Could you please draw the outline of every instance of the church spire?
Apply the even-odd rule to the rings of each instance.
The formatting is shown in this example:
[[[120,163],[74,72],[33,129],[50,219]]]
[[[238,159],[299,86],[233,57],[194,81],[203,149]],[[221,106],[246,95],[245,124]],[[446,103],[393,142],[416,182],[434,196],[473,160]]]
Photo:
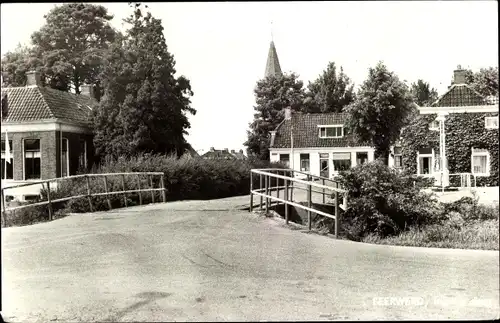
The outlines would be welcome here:
[[[282,73],[277,53],[274,43],[273,37],[272,22],[271,23],[271,41],[268,55],[266,67],[265,72],[265,77],[272,76],[280,76],[283,74]]]

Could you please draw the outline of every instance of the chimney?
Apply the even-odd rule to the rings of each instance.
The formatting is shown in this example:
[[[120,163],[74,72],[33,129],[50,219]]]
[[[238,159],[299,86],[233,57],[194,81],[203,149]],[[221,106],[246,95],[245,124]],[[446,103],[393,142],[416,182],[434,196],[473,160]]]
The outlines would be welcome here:
[[[83,84],[80,88],[80,95],[83,95],[91,98],[95,98],[94,95],[94,86],[92,85]]]
[[[233,150],[235,149],[231,150],[231,154],[235,154],[235,150]]]
[[[229,152],[228,148],[224,148],[224,152]]]
[[[454,79],[453,84],[466,84],[466,70],[461,68],[461,67],[459,64],[454,72]]]
[[[211,147],[210,150],[210,152],[214,152],[215,151],[214,147]]]
[[[270,131],[271,136],[270,147],[273,147],[274,145],[275,138],[276,132],[277,131]]]
[[[26,74],[27,77],[26,86],[41,86],[41,76],[40,72],[36,71],[28,71]]]

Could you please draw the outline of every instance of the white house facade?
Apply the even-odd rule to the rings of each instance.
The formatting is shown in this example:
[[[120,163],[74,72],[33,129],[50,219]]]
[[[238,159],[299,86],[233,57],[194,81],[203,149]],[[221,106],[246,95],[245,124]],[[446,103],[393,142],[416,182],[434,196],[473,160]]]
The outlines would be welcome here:
[[[374,148],[368,145],[357,143],[352,135],[346,134],[344,124],[347,115],[342,113],[307,114],[299,113],[294,113],[290,120],[285,120],[271,133],[270,156],[270,162],[276,162],[281,161],[293,169],[315,175],[330,178],[342,171],[363,163],[374,161]]]

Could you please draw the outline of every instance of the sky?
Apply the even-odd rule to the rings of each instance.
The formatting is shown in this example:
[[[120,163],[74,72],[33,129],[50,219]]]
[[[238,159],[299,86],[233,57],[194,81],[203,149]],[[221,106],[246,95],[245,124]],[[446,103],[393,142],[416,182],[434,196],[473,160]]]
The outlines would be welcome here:
[[[175,56],[177,75],[184,75],[190,80],[193,91],[192,105],[197,111],[196,116],[190,116],[191,127],[187,139],[196,150],[202,151],[211,148],[244,149],[248,126],[253,119],[255,100],[253,91],[258,80],[263,78],[272,33],[283,72],[296,72],[305,83],[315,80],[331,61],[341,66],[357,87],[367,78],[369,68],[381,61],[402,80],[409,83],[422,79],[443,94],[452,81],[453,71],[459,65],[476,71],[481,68],[498,65],[498,1],[408,1],[336,2],[276,2],[148,3],[151,13],[162,21],[169,51]],[[1,55],[16,48],[18,43],[29,44],[31,34],[44,24],[43,16],[56,4],[46,3],[23,3],[7,4],[1,3]],[[121,21],[132,12],[126,2],[120,3],[102,3],[114,17],[111,25],[122,30],[126,27]]]

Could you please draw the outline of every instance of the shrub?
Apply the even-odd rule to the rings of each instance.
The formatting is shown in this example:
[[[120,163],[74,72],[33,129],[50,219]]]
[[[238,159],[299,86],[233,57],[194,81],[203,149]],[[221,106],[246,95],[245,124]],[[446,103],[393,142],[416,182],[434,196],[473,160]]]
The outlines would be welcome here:
[[[426,193],[421,190],[429,184],[427,180],[405,173],[401,173],[378,160],[373,162],[360,165],[341,173],[338,179],[344,188],[348,190],[348,209],[342,220],[342,225],[352,239],[358,240],[370,233],[374,233],[382,237],[394,235],[411,226],[420,226],[436,221],[436,216],[442,213],[438,203],[432,193]]]

